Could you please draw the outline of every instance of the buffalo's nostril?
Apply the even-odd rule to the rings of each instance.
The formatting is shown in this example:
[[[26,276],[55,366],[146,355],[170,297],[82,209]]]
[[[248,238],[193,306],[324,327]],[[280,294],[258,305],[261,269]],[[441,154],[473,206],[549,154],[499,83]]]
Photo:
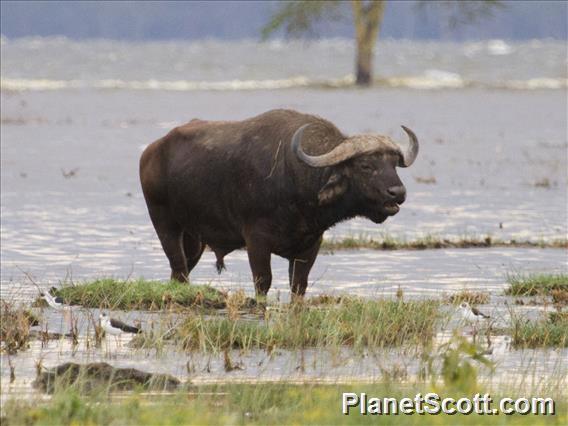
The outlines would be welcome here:
[[[405,187],[401,185],[397,185],[399,186],[393,186],[387,189],[387,192],[393,199],[400,200],[404,201],[406,193]]]

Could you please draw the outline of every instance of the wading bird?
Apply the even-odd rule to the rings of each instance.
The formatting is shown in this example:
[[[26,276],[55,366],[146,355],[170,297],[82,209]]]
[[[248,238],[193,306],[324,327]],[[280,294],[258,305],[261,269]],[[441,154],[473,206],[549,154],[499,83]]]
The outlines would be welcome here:
[[[64,301],[62,297],[57,296],[53,296],[48,292],[40,291],[40,295],[48,304],[52,308],[57,310],[61,310],[67,307],[69,306],[64,305]]]
[[[462,319],[465,323],[472,325],[472,329],[473,341],[475,342],[477,334],[477,327],[485,322],[490,319],[490,316],[485,314],[481,312],[476,308],[471,306],[466,302],[462,302],[457,310],[461,313]]]
[[[490,316],[485,314],[481,312],[476,308],[471,306],[466,302],[462,302],[458,309],[461,313],[462,317],[466,322],[473,323],[477,323],[480,321],[491,318]]]
[[[142,331],[138,328],[127,324],[119,320],[109,317],[108,314],[101,313],[99,317],[101,326],[105,332],[111,335],[119,336],[123,333],[139,334]]]

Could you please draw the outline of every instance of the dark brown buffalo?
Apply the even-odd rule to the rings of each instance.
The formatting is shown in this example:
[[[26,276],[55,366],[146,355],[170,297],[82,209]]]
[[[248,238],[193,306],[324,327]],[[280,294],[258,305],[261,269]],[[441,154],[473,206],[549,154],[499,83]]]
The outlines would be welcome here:
[[[332,123],[319,117],[288,110],[274,110],[243,121],[209,121],[195,120],[174,129],[165,136],[147,147],[140,160],[140,174],[143,191],[151,219],[171,267],[171,279],[187,282],[189,273],[199,260],[206,245],[215,252],[219,273],[224,266],[223,259],[226,254],[246,246],[257,295],[264,295],[269,291],[272,278],[270,260],[273,253],[288,259],[291,290],[296,295],[303,295],[306,291],[308,275],[317,255],[324,231],[339,222],[357,216],[364,216],[376,223],[381,223],[399,211],[399,205],[405,201],[406,192],[395,168],[411,166],[418,152],[418,142],[412,131],[403,127],[409,137],[408,149],[403,149],[388,137],[375,135],[344,136]]]

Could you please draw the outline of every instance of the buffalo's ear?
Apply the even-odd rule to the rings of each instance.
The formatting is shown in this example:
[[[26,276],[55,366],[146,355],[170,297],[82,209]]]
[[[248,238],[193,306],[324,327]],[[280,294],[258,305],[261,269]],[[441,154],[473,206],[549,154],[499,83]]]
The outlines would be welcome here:
[[[348,187],[348,181],[346,177],[339,173],[334,172],[330,177],[326,183],[318,193],[318,197],[319,205],[326,205],[330,204],[334,202],[344,194]]]

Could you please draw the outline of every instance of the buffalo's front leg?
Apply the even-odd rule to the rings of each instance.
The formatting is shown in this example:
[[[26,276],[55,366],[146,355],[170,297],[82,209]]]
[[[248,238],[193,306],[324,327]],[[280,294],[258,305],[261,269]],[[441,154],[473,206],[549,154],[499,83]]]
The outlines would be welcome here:
[[[300,297],[304,295],[306,291],[308,282],[308,276],[317,256],[321,244],[322,238],[320,237],[310,248],[294,256],[289,259],[289,272],[290,286],[292,293],[292,297]]]
[[[271,286],[272,277],[271,268],[271,251],[264,240],[253,234],[248,234],[245,238],[250,267],[252,272],[257,298],[266,296]]]
[[[171,269],[171,279],[181,282],[188,282],[188,266],[183,247],[183,229],[170,217],[168,206],[158,205],[148,205],[149,213],[157,234],[160,240],[163,249],[169,261]]]

